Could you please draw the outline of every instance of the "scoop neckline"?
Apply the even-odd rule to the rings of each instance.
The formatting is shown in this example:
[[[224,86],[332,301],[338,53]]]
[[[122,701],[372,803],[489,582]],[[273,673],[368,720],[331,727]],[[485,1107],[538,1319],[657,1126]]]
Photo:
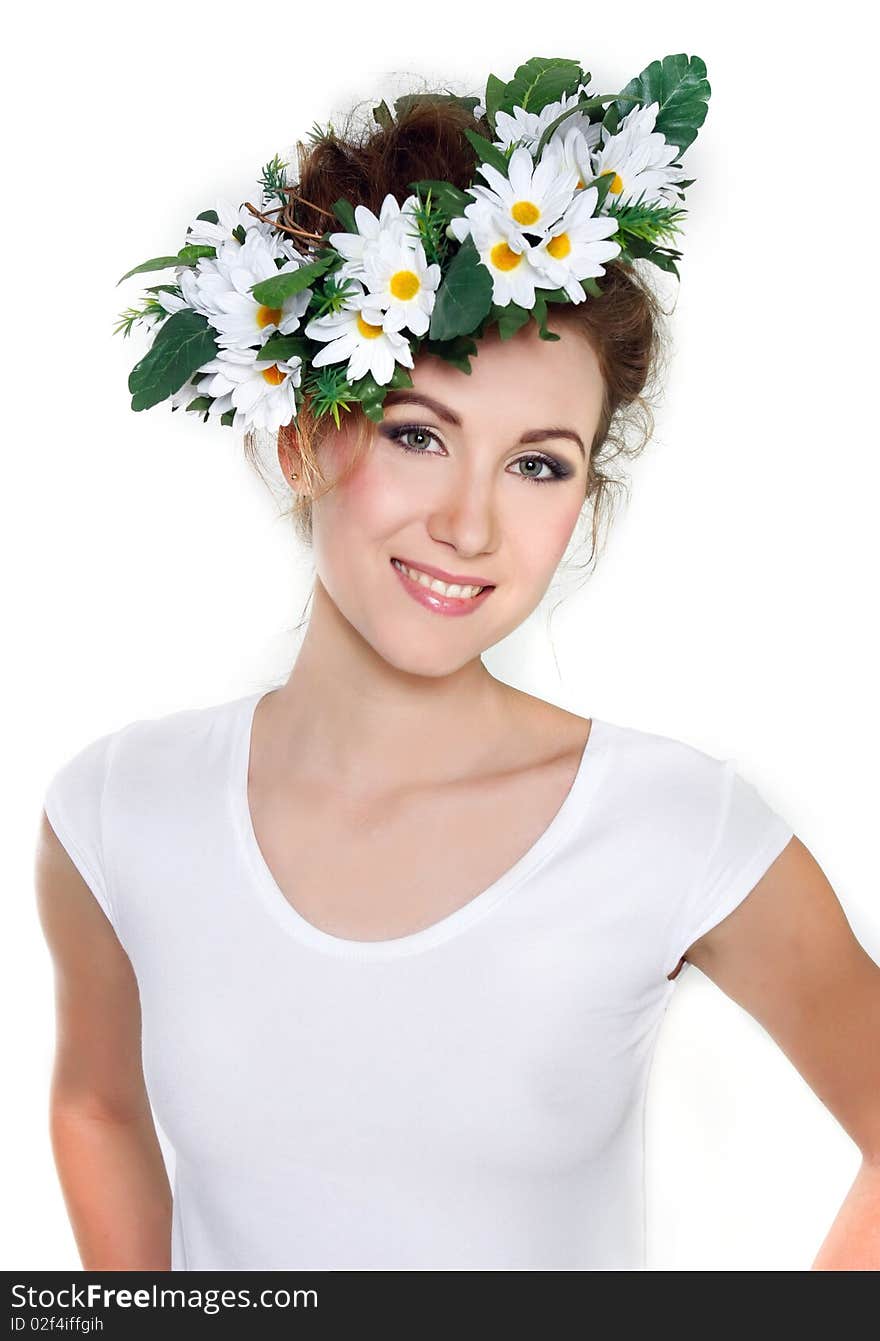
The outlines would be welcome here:
[[[284,931],[314,949],[339,957],[369,961],[383,961],[411,955],[451,940],[475,924],[497,907],[547,859],[579,820],[583,825],[585,805],[596,792],[607,763],[611,724],[595,716],[572,783],[552,819],[528,850],[509,868],[465,904],[426,927],[399,937],[377,940],[361,940],[339,937],[318,927],[302,915],[286,897],[268,865],[256,837],[247,791],[253,723],[258,702],[273,690],[261,690],[234,702],[239,711],[234,716],[228,794],[237,844],[253,880],[251,887],[264,907]]]

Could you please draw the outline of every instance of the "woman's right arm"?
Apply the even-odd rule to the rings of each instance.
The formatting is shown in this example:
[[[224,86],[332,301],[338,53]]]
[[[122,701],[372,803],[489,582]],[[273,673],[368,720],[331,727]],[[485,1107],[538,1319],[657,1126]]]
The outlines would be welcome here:
[[[149,1104],[141,1065],[141,1020],[138,988],[132,966],[105,914],[43,813],[36,855],[36,891],[40,921],[52,958],[55,978],[56,1044],[50,1099],[50,1138],[67,1210],[84,1270],[170,1270],[172,1196]]]

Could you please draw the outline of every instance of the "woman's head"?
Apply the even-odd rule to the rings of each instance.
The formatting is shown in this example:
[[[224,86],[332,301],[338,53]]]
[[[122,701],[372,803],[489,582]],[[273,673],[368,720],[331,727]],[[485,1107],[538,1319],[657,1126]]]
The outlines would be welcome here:
[[[441,404],[457,424],[424,405],[405,401],[406,391],[388,393],[383,422],[369,421],[355,404],[338,429],[330,416],[314,417],[306,401],[293,423],[278,432],[277,454],[287,477],[298,474],[291,512],[299,534],[314,550],[318,578],[344,616],[396,663],[401,655],[412,670],[413,630],[424,632],[424,669],[436,674],[452,668],[436,650],[444,646],[454,661],[469,648],[471,656],[500,640],[530,614],[547,588],[584,509],[592,511],[592,554],[618,482],[608,469],[615,456],[634,456],[649,438],[654,423],[644,390],[656,375],[663,351],[660,304],[634,268],[609,262],[599,282],[603,294],[576,305],[551,305],[548,324],[559,340],[542,340],[533,320],[505,341],[491,325],[471,360],[471,375],[432,354],[417,355],[410,390]],[[490,133],[462,104],[440,96],[415,102],[389,125],[326,133],[300,149],[298,196],[286,213],[287,220],[314,232],[327,228],[325,214],[340,196],[378,211],[389,192],[401,203],[417,179],[447,180],[464,189],[474,178],[476,157],[462,131],[466,126]],[[426,563],[457,575],[486,577],[497,587],[469,616],[454,620],[432,614],[410,598],[390,563],[393,557]],[[567,430],[570,435],[523,443],[522,437],[553,428]],[[635,449],[627,440],[633,417],[645,425]],[[432,435],[398,432],[406,425],[422,426]],[[560,474],[536,463],[551,458]],[[247,439],[248,450],[257,464],[254,439]]]
[[[311,527],[317,577],[341,613],[388,662],[417,673],[444,675],[499,641],[525,620],[539,603],[561,559],[583,506],[589,478],[589,451],[602,411],[604,389],[597,358],[578,330],[562,320],[557,341],[542,340],[531,322],[505,342],[492,332],[482,340],[469,377],[434,354],[417,358],[410,388],[388,392],[383,420],[372,428],[367,449],[355,454],[358,427],[348,424],[323,441],[318,454],[327,485],[312,504]],[[462,617],[445,617],[435,595],[417,599],[395,569],[393,559],[426,572],[437,568],[464,586],[489,585],[494,589],[479,602],[461,601]],[[281,463],[299,491],[310,487],[289,434],[280,444]]]

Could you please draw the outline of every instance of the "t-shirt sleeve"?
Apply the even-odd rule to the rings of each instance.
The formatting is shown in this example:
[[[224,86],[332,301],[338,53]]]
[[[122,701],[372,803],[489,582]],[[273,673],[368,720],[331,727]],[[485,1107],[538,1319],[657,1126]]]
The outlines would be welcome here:
[[[717,778],[718,801],[707,860],[701,866],[699,876],[689,889],[677,910],[666,958],[666,972],[671,973],[693,943],[732,912],[748,895],[793,836],[793,830],[785,818],[770,806],[756,787],[737,771],[735,760],[718,761]]]
[[[109,733],[89,743],[59,768],[50,781],[44,795],[44,808],[51,826],[111,923],[115,926],[115,917],[106,869],[102,820],[104,792],[110,756],[117,733]]]

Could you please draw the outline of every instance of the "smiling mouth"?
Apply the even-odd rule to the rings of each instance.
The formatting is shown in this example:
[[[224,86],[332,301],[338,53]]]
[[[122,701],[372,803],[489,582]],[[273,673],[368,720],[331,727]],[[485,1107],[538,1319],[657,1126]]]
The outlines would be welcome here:
[[[492,588],[488,586],[454,584],[446,583],[402,562],[396,558],[392,558],[391,563],[401,572],[424,588],[444,597],[464,600],[476,598],[479,594]]]

